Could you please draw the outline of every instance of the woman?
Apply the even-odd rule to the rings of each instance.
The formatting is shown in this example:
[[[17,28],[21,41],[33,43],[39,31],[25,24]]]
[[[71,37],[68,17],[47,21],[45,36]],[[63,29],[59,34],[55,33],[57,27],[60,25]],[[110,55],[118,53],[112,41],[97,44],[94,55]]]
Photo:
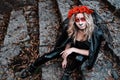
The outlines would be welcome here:
[[[49,53],[37,58],[37,59],[28,69],[24,70],[21,74],[21,78],[25,78],[33,73],[37,68],[39,66],[52,59],[57,58],[61,56],[62,56],[63,60],[62,65],[63,68],[65,68],[64,74],[62,78],[62,80],[69,80],[69,77],[73,70],[77,68],[78,65],[80,71],[80,67],[88,58],[88,62],[87,66],[90,68],[92,68],[93,65],[97,56],[102,39],[102,35],[103,33],[100,27],[98,27],[94,24],[92,16],[94,13],[94,11],[90,9],[86,6],[76,6],[71,9],[70,9],[68,13],[68,17],[67,21],[64,22],[69,22],[67,24],[69,25],[64,25],[63,28],[62,34],[58,41],[57,42],[54,50],[50,52]],[[71,63],[69,64],[67,63],[68,59],[71,59]],[[80,72],[81,74],[81,71]]]

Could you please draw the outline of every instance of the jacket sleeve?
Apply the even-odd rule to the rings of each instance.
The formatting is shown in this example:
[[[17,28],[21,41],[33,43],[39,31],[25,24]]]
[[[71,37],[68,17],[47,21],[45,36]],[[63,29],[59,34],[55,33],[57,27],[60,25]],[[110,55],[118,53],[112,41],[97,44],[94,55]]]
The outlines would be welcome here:
[[[94,25],[95,23],[97,27],[101,28],[101,29],[103,32],[103,37],[106,42],[111,45],[112,45],[113,39],[107,26],[105,21],[100,17],[100,14],[99,16],[95,10],[94,13],[92,15],[94,23]]]
[[[103,31],[100,29],[102,28],[96,27],[90,40],[90,44],[89,55],[87,64],[87,68],[90,69],[92,68],[95,62],[99,52],[101,43],[103,38]]]
[[[91,39],[90,38],[90,43],[89,56],[87,64],[87,68],[90,69],[92,68],[95,62],[99,52],[101,43],[104,39],[107,43],[111,44],[109,43],[112,42],[112,38],[108,29],[106,25],[104,20],[98,15],[96,11],[94,11],[94,13],[92,15],[95,26],[96,26]]]

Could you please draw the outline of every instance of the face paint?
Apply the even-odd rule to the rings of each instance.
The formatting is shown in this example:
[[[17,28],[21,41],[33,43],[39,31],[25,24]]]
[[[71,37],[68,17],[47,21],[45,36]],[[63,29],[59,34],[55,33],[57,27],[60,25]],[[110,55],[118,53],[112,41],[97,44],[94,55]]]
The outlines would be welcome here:
[[[82,30],[86,28],[86,23],[87,23],[85,18],[83,14],[84,13],[78,13],[77,15],[76,13],[75,19],[75,23],[78,28],[78,29],[82,29]]]
[[[79,24],[81,26],[84,24]]]
[[[82,21],[83,22],[87,20],[83,17],[81,18],[77,18],[76,16],[75,21],[75,22],[79,22]]]

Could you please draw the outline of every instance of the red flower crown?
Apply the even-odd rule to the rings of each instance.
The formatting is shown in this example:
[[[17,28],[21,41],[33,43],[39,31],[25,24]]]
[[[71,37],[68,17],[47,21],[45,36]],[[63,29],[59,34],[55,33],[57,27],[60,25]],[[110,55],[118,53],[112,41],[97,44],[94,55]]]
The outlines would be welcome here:
[[[85,13],[89,14],[93,13],[93,10],[88,8],[87,6],[74,6],[73,8],[68,11],[68,18],[70,19],[71,18],[73,14],[81,13]]]

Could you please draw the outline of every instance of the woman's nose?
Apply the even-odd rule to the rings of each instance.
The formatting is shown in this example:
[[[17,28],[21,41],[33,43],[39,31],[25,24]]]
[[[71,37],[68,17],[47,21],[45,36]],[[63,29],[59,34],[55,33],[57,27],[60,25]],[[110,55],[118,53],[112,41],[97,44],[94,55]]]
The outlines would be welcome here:
[[[81,24],[83,23],[79,24],[81,26],[84,24]]]
[[[79,23],[80,24],[84,23],[80,20]]]

